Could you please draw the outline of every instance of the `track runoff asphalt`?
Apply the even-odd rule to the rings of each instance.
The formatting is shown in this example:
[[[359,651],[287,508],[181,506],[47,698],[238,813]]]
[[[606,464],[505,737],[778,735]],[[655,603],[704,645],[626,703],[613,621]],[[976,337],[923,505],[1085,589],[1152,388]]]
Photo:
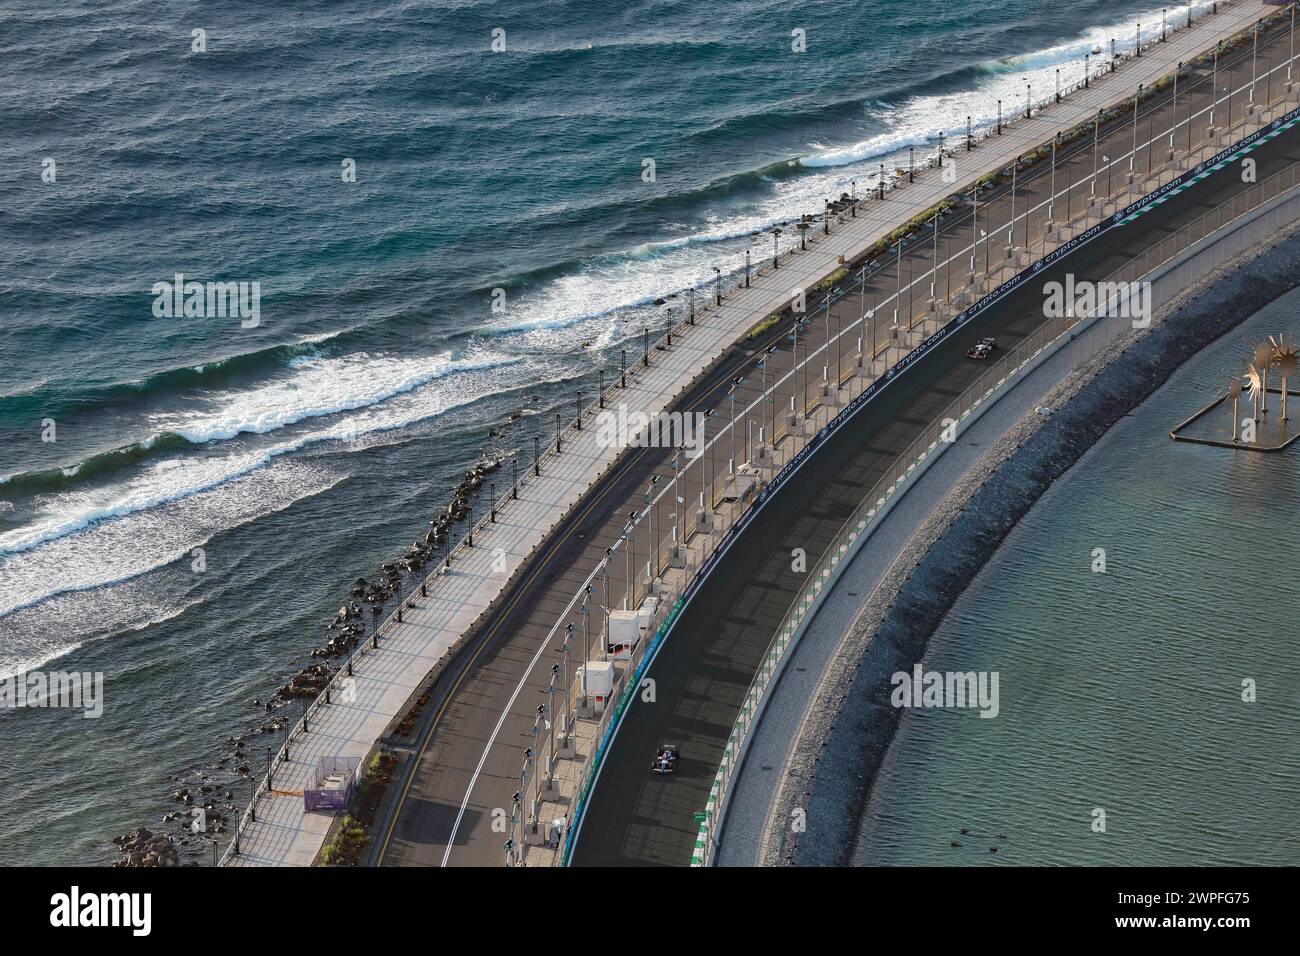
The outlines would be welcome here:
[[[572,865],[688,865],[699,829],[694,814],[703,808],[727,738],[757,667],[805,577],[792,570],[792,550],[804,548],[811,568],[862,497],[905,447],[984,367],[964,355],[981,336],[997,336],[999,350],[1013,345],[1043,320],[1043,285],[1072,272],[1077,280],[1099,280],[1130,258],[1245,188],[1241,163],[1233,162],[1128,224],[1109,230],[1049,268],[973,321],[884,390],[807,462],[736,541],[727,558],[687,606],[646,674],[655,681],[656,702],[648,704],[636,698],[626,713],[584,816]],[[1294,128],[1252,151],[1260,180],[1300,158],[1300,131]],[[677,774],[663,777],[648,770],[658,745],[673,742],[682,748]]]
[[[395,807],[380,825],[375,859],[381,865],[501,865],[503,836],[492,825],[492,810],[510,806],[510,795],[519,788],[520,753],[530,742],[536,704],[544,699],[551,665],[561,658],[554,648],[545,648],[539,661],[533,659],[566,601],[621,532],[628,509],[638,506],[650,475],[671,476],[668,450],[639,448],[626,453],[607,482],[543,544],[511,594],[434,687],[418,732],[418,753],[400,782]],[[676,407],[684,412],[711,409],[726,418],[726,393],[737,374],[747,375],[736,404],[748,403],[759,388],[754,359],[766,354],[770,375],[777,376],[792,365],[788,319],[763,339],[734,346],[711,375],[690,391]],[[900,447],[929,420],[923,396],[905,399],[895,383],[872,406],[903,412],[872,444],[884,456],[896,428]],[[736,706],[720,696],[718,714],[727,713],[712,733],[692,741],[683,769],[706,789],[717,762],[711,740],[721,741],[734,720]],[[734,701],[739,701],[770,631],[749,641],[749,658],[742,647],[714,646],[709,653],[738,655],[726,661],[720,684],[735,685]],[[955,364],[951,354],[963,355],[968,337],[989,334],[998,317],[991,314],[908,372],[909,386]],[[1084,178],[1093,169],[1091,143],[1078,143],[1059,151],[1056,174],[1069,183]],[[631,862],[682,862],[690,857],[685,825],[666,813],[662,822],[644,821],[651,828],[679,826],[686,854],[630,854],[621,847],[607,859]],[[970,212],[942,223],[939,244],[941,262],[970,241]],[[1041,201],[1048,191],[1045,164],[1039,163],[1031,176],[1021,176],[1016,209]],[[836,499],[818,491],[817,510],[835,528],[852,508],[853,495]],[[1102,134],[1100,150],[1118,155],[1130,148],[1131,125],[1120,120]],[[896,287],[895,265],[886,261],[868,276],[867,294],[876,299]],[[981,222],[1007,221],[1011,211],[1006,187],[981,202]],[[779,605],[778,621],[794,592],[792,580],[772,591],[766,607],[753,610],[753,629]],[[903,275],[923,274],[932,251],[924,241],[903,255]],[[1170,107],[1168,94],[1142,107],[1143,129],[1160,130],[1159,111]],[[858,313],[857,288],[849,288],[832,311],[837,324]],[[1235,77],[1225,57],[1220,60],[1220,84],[1240,85],[1249,58],[1240,56]],[[811,567],[834,529],[810,536],[805,545]],[[799,338],[815,350],[823,340],[820,321],[812,321]],[[1178,115],[1186,116],[1197,91],[1188,83],[1180,96]],[[844,482],[873,482],[871,461],[856,475],[845,472]],[[697,642],[677,638],[669,656],[700,650]],[[704,803],[701,796],[683,802],[685,820]],[[525,684],[515,706],[507,708],[504,702],[521,679]],[[711,464],[715,475],[726,469],[726,447]],[[604,794],[597,791],[595,828],[600,828]],[[807,475],[822,474],[828,466],[809,462]],[[1042,211],[1031,222],[1031,235],[1041,232]],[[834,452],[822,448],[813,461],[830,461]],[[588,840],[577,861],[585,862],[594,841]],[[1173,212],[1173,200],[1162,206],[1162,218]],[[959,368],[951,396],[962,388]],[[743,608],[750,595],[735,595]],[[1083,203],[1084,193],[1077,190],[1072,199]],[[764,511],[764,527],[776,517]],[[1202,183],[1191,193],[1207,195]],[[1008,322],[1007,343],[1015,332]],[[888,331],[876,328],[882,342]],[[627,742],[620,734],[618,753]]]

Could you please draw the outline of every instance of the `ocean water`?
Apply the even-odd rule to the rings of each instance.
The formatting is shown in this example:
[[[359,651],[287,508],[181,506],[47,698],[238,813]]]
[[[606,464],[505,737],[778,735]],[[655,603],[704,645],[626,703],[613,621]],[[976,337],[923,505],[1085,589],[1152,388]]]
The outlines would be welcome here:
[[[1295,331],[1300,291],[1293,291],[1262,310],[1179,369],[1165,386],[1112,429],[1038,501],[954,606],[932,639],[923,663],[926,671],[998,671],[1000,714],[989,720],[972,711],[912,710],[904,714],[876,781],[855,849],[855,863],[875,865],[1296,865],[1300,860],[1300,836],[1291,822],[1300,811],[1300,769],[1296,763],[1295,726],[1300,703],[1300,630],[1295,610],[1300,571],[1294,527],[1300,508],[1299,446],[1277,453],[1251,453],[1173,442],[1168,430],[1210,401],[1243,366],[1248,341]],[[1092,572],[1093,551],[1105,549],[1106,574]],[[1257,702],[1242,702],[1243,680],[1257,686]],[[1097,808],[1105,811],[1105,833],[1092,830]]]
[[[111,834],[157,818],[172,775],[213,760],[220,741],[252,722],[276,680],[299,668],[353,579],[400,553],[445,503],[461,473],[483,454],[530,448],[532,435],[630,339],[682,311],[682,291],[771,248],[758,231],[821,206],[846,188],[870,189],[878,166],[934,151],[939,136],[994,124],[1000,97],[1009,116],[1028,81],[1040,96],[1081,74],[1083,54],[1112,37],[1131,48],[1135,21],[1158,22],[1149,2],[994,0],[923,7],[895,0],[814,3],[796,9],[773,2],[346,2],[319,4],[12,1],[0,10],[0,245],[0,677],[40,666],[105,672],[108,709],[98,722],[59,712],[0,713],[0,846],[7,858],[46,863],[107,861]],[[260,283],[260,324],[245,329],[236,318],[155,318],[152,287],[179,274],[190,280]],[[496,437],[489,432],[519,409],[525,418]],[[792,30],[805,31],[808,52],[791,52]],[[496,29],[505,31],[505,52],[489,50]],[[196,29],[205,30],[206,52],[191,49]],[[655,160],[655,181],[641,179],[645,158]],[[344,161],[355,162],[356,183],[342,179]]]

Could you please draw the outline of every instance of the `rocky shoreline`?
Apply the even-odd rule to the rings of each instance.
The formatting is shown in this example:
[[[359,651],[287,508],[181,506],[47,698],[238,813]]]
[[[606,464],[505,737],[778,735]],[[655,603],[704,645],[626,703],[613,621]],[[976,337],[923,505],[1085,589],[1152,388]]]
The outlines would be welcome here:
[[[324,626],[326,641],[309,652],[314,661],[289,676],[275,678],[277,686],[267,700],[253,699],[250,706],[266,714],[266,719],[249,724],[242,735],[228,737],[215,764],[190,768],[171,776],[171,799],[184,805],[161,816],[161,824],[174,832],[158,836],[144,827],[117,836],[110,841],[122,854],[113,866],[130,867],[194,865],[202,860],[240,816],[255,782],[261,778],[288,725],[294,722],[295,701],[305,707],[325,690],[336,671],[326,660],[346,656],[381,623],[385,606],[394,599],[402,603],[413,595],[428,567],[440,560],[439,549],[452,547],[454,531],[473,517],[473,502],[480,497],[488,477],[503,467],[503,457],[492,455],[470,469],[459,482],[446,509],[429,521],[430,530],[398,559],[384,564],[371,581],[360,577],[351,588],[350,598]],[[265,753],[252,757],[251,745],[266,736]]]
[[[1160,310],[1150,330],[1124,334],[1054,389],[1039,407],[1043,413],[1029,413],[991,447],[943,500],[908,543],[851,626],[822,679],[792,752],[766,833],[763,865],[838,866],[850,864],[862,815],[879,769],[896,731],[901,712],[889,705],[890,675],[921,659],[933,634],[952,605],[999,548],[1005,537],[1053,482],[1075,464],[1112,425],[1156,391],[1186,360],[1300,283],[1300,227],[1293,226],[1279,236],[1253,247],[1185,290]],[[791,832],[788,822],[796,809],[805,810],[805,832]]]

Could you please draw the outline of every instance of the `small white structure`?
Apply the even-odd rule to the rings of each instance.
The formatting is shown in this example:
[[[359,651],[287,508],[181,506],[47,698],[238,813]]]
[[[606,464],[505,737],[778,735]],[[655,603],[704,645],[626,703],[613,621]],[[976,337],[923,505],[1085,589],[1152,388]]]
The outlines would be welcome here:
[[[594,714],[601,714],[608,704],[613,691],[615,672],[615,664],[611,661],[589,661],[578,667],[578,676],[580,684]]]

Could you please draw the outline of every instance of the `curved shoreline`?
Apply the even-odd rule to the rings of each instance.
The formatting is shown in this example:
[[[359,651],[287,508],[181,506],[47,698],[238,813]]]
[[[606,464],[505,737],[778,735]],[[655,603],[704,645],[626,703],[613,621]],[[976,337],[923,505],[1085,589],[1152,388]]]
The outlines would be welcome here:
[[[888,704],[890,675],[920,659],[947,611],[998,550],[1006,536],[1052,484],[1126,414],[1153,394],[1184,362],[1300,283],[1300,226],[1294,225],[1249,249],[1202,278],[1163,307],[1149,331],[1125,334],[1052,390],[1041,404],[1053,411],[1050,417],[1027,414],[984,454],[917,530],[847,631],[820,682],[794,746],[768,824],[764,865],[847,865],[852,858],[864,810],[902,715]],[[805,810],[806,831],[793,834],[784,823],[795,809]]]

